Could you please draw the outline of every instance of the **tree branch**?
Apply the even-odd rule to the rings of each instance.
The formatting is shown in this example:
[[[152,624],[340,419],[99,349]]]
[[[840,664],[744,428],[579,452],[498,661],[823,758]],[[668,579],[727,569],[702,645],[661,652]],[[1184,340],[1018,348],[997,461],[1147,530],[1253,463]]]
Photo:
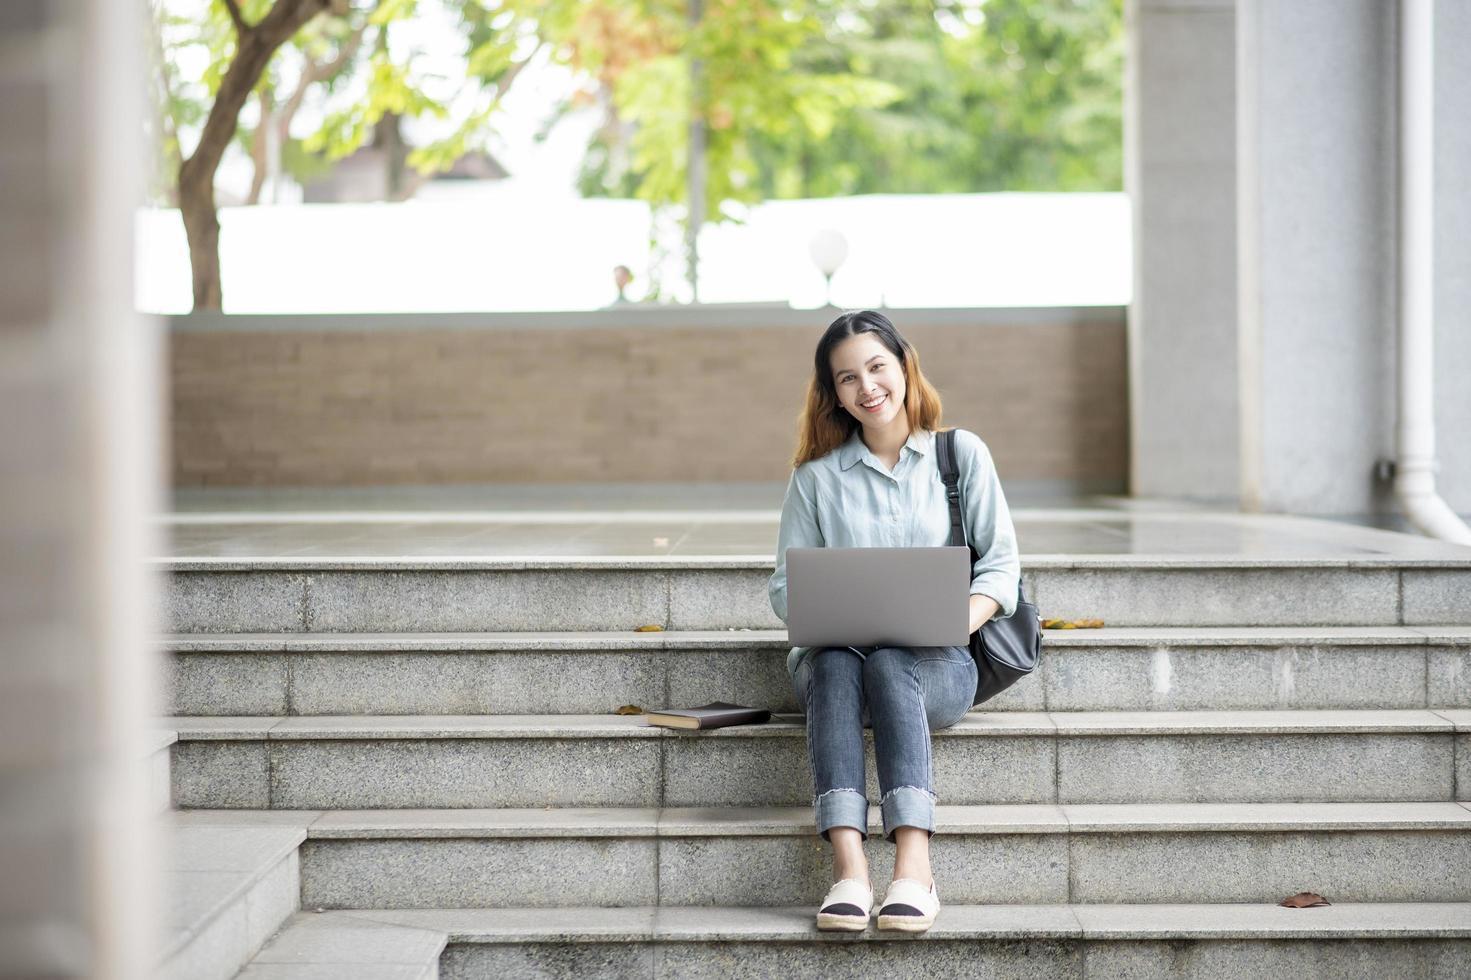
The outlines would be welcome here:
[[[223,0],[224,4],[235,27],[238,35],[242,37],[250,30],[250,26],[245,21],[237,0]]]
[[[343,42],[332,60],[321,65],[308,57],[298,84],[283,106],[278,117],[278,126],[283,142],[288,134],[289,124],[302,103],[309,87],[317,82],[331,79],[354,57],[362,42],[367,26],[366,19]]]
[[[301,27],[327,7],[327,0],[277,0],[268,14],[241,38],[234,57],[222,80],[194,153],[183,165],[180,182],[186,182],[192,177],[212,179],[224,151],[235,131],[240,111],[276,49]]]

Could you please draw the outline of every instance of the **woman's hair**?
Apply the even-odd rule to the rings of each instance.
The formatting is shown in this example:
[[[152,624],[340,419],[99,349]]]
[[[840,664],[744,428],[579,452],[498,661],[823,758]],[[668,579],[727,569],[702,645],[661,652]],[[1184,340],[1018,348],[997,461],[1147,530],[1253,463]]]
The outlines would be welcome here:
[[[940,426],[942,411],[940,396],[922,373],[917,352],[885,315],[869,309],[842,313],[829,325],[817,344],[814,360],[814,374],[809,382],[805,406],[800,417],[797,448],[793,460],[794,468],[825,455],[845,442],[862,423],[841,407],[838,399],[831,364],[831,352],[844,339],[869,332],[900,360],[906,381],[905,409],[911,431],[934,430]]]

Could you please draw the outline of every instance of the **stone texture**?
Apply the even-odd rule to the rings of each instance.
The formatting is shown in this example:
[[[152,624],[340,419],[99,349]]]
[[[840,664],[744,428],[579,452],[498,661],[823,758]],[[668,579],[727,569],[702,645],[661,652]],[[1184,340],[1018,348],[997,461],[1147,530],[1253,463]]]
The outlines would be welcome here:
[[[1275,902],[1298,891],[1313,890],[1337,902],[1464,902],[1471,898],[1471,833],[1450,830],[1417,832],[1387,831],[1372,832],[1250,833],[1078,834],[1070,841],[1072,901],[1082,903],[1183,903],[1208,899],[1214,902]]]
[[[161,875],[165,904],[161,921],[173,934],[164,947],[159,975],[174,980],[229,980],[297,908],[301,877],[294,843],[283,856],[279,842],[290,837],[290,832],[233,828],[233,834],[221,834],[218,828],[185,828],[172,834],[171,869]]]
[[[835,937],[815,931],[810,906],[762,906],[744,907],[689,907],[669,906],[655,910],[654,934],[657,939],[687,941],[750,940],[803,940],[882,941],[896,938],[893,934],[873,929],[862,935]],[[965,905],[945,903],[925,939],[1025,939],[1078,938],[1082,933],[1072,906],[1054,904],[1037,906]],[[903,942],[911,941],[909,937],[898,937]]]
[[[1245,831],[1251,832],[1373,830],[1471,830],[1471,812],[1454,802],[1411,802],[1381,803],[1322,802],[1316,803],[1272,803],[1072,804],[1057,808],[1071,831],[1080,833],[1101,832],[1108,833],[1186,831],[1202,832]]]
[[[243,901],[230,904],[196,930],[180,935],[180,945],[165,958],[156,971],[159,980],[229,980],[248,960],[253,950],[249,943],[247,917]]]
[[[1127,977],[1131,980],[1204,980],[1208,978],[1254,978],[1274,976],[1303,976],[1323,980],[1357,980],[1365,977],[1424,978],[1448,978],[1463,974],[1471,944],[1464,941],[1325,940],[1288,940],[1181,941],[1161,942],[1090,942],[1083,944],[1088,976]]]
[[[173,799],[178,807],[247,808],[265,809],[272,806],[266,743],[262,741],[244,742],[181,741],[174,746],[171,770]]]
[[[1399,623],[1397,570],[1331,567],[1080,567],[1064,570],[1028,568],[1034,599],[1043,617],[1100,618],[1112,626],[1295,626],[1342,623],[1345,609],[1353,609],[1355,622],[1364,625]]]
[[[760,805],[811,804],[813,792],[805,734],[785,737],[735,738],[676,738],[667,740],[664,749],[664,804],[671,806]],[[932,765],[939,802],[961,804],[1014,803],[1046,803],[1054,801],[1054,746],[1051,738],[1005,736],[992,738],[945,736],[932,738]],[[864,730],[866,791],[871,802],[881,800],[871,730]]]
[[[1134,712],[1055,712],[1047,715],[1061,735],[1138,735],[1326,734],[1450,732],[1454,725],[1440,713],[1429,709],[1339,710],[1152,711]]]
[[[176,715],[245,715],[276,716],[288,714],[287,667],[285,655],[253,654],[175,654],[166,658],[162,680],[169,712]]]
[[[162,620],[172,632],[277,632],[307,629],[305,615],[305,576],[289,572],[257,571],[228,572],[224,571],[191,572],[176,571],[162,578],[164,606]]]
[[[592,630],[630,630],[645,624],[667,624],[669,617],[667,573],[661,570],[594,569],[562,572],[555,570],[483,571],[313,572],[308,591],[308,625],[311,630],[341,632],[368,631]]]
[[[832,883],[831,847],[813,835],[809,837],[663,837],[659,851],[659,901],[665,905],[796,905],[819,902]],[[1062,834],[937,834],[932,842],[931,863],[943,903],[1038,904],[1067,902],[1068,838]],[[893,848],[874,835],[867,842],[871,883],[881,899],[885,884],[892,878]]]
[[[174,804],[171,780],[171,749],[167,747],[152,754],[145,764],[145,777],[148,782],[148,802],[150,811],[157,813],[168,811]]]
[[[1471,625],[1471,580],[1471,569],[1419,569],[1407,568],[1401,572],[1403,596],[1403,622],[1407,624],[1453,625]]]
[[[577,943],[594,940],[623,943],[647,940],[653,938],[655,917],[662,910],[651,907],[566,907],[562,908],[530,908],[411,910],[375,910],[367,912],[330,912],[323,915],[391,923],[446,932],[452,942],[510,943],[547,942]]]
[[[764,707],[776,712],[796,712],[800,710],[785,664],[789,647],[784,643],[777,649],[719,651],[673,647],[662,656],[667,676],[667,696],[659,698],[671,705],[701,704],[718,701]],[[677,644],[683,638],[669,633],[669,642]]]
[[[1471,646],[1432,646],[1427,648],[1427,679],[1428,707],[1471,708]]]
[[[440,976],[436,965],[424,966],[405,964],[373,964],[351,963],[323,964],[277,963],[269,964],[251,963],[234,980],[433,980]]]
[[[772,572],[764,568],[748,571],[690,571],[670,577],[670,627],[675,630],[740,628],[777,629],[784,625],[776,616],[770,605],[767,586]]]
[[[294,851],[306,837],[306,829],[296,826],[272,827],[268,826],[184,825],[175,824],[160,850],[161,865],[167,870],[261,872],[279,862]]]
[[[295,714],[477,714],[610,712],[621,704],[662,705],[664,698],[664,673],[661,652],[626,652],[395,654],[308,653],[292,655],[291,672],[292,707]]]
[[[1072,648],[1044,653],[1039,669],[1048,709],[1056,711],[1415,708],[1425,706],[1425,647],[1416,645],[1388,646],[1237,646],[1172,648],[1164,644],[1154,647]],[[1375,684],[1363,683],[1370,676]]]
[[[1294,735],[1077,737],[1061,739],[1058,745],[1058,798],[1061,803],[1106,802],[1210,802],[1451,800],[1451,741],[1445,736],[1429,734],[1298,734]]]
[[[654,838],[454,839],[310,840],[303,848],[302,902],[306,907],[338,909],[651,905],[658,903]]]
[[[311,822],[309,833],[313,839],[448,838],[520,838],[655,837],[662,810],[651,807],[530,807],[526,808],[447,809],[331,810]]]
[[[431,964],[444,948],[445,936],[439,931],[353,918],[317,916],[308,911],[292,917],[286,927],[256,955],[253,964]]]
[[[260,949],[264,944],[300,906],[302,877],[299,852],[295,850],[268,872],[246,897],[246,933],[248,949],[253,952]]]
[[[289,808],[424,807],[463,807],[561,805],[657,805],[659,753],[658,739],[532,739],[474,739],[274,742],[271,746],[272,797],[274,805]],[[551,772],[564,776],[549,780]]]
[[[1307,911],[1281,908],[1274,903],[1241,904],[1139,905],[1078,905],[1070,906],[1086,939],[1124,939],[1369,938],[1454,937],[1471,938],[1471,903],[1344,903],[1314,908],[1307,917],[1298,913]]]
[[[440,959],[439,980],[505,980],[509,978],[531,977],[564,980],[593,977],[615,980],[652,980],[656,976],[653,943],[578,942],[574,943],[458,943],[449,945]]]
[[[927,937],[919,941],[847,938],[803,943],[739,942],[661,942],[655,946],[655,976],[763,980],[775,976],[874,976],[910,978],[980,976],[1002,980],[1046,980],[1083,977],[1081,949],[1070,943],[1055,941],[1004,941],[946,940]]]
[[[1455,782],[1454,795],[1456,799],[1464,801],[1471,800],[1471,734],[1458,734],[1455,738]]]

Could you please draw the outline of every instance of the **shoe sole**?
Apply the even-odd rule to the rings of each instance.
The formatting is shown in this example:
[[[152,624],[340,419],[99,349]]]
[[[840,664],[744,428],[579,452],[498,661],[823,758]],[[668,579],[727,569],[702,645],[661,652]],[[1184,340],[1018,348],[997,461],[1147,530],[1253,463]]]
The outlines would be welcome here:
[[[868,915],[862,916],[840,915],[836,914],[819,912],[817,916],[817,929],[824,931],[841,931],[860,932],[866,929],[870,919]]]

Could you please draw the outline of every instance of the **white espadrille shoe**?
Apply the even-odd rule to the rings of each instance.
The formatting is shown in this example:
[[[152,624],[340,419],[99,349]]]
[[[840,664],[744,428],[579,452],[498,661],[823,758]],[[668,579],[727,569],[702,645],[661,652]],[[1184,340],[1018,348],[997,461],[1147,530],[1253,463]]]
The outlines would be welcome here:
[[[870,918],[873,902],[872,888],[867,880],[844,878],[833,884],[820,906],[817,915],[817,929],[827,931],[865,931]]]
[[[923,932],[931,926],[940,908],[940,904],[933,880],[927,888],[914,879],[898,878],[891,882],[879,911],[877,925],[879,929],[904,931],[914,933]]]

